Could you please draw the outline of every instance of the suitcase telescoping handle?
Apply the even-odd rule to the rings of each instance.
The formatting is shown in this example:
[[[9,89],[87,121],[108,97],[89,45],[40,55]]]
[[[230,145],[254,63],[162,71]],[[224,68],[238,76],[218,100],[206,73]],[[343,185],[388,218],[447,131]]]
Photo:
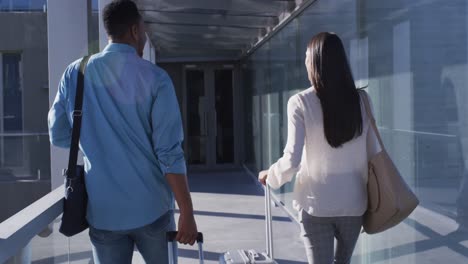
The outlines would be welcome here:
[[[172,264],[176,263],[175,260],[176,257],[175,248],[172,243],[176,243],[175,239],[177,236],[178,232],[176,231],[170,231],[166,233],[166,239],[168,243],[169,264]],[[203,243],[204,241],[203,234],[199,232],[197,238],[197,240],[199,255],[200,264],[204,264],[204,260]]]
[[[272,259],[274,259],[273,252],[273,242],[272,223],[271,202],[271,192],[270,187],[267,183],[265,186],[265,201],[266,221],[266,252],[268,256]]]

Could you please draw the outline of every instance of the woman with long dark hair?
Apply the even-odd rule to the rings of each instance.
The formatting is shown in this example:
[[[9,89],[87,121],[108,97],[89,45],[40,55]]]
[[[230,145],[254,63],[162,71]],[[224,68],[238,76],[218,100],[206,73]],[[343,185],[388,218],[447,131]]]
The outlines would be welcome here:
[[[336,34],[324,32],[313,37],[307,48],[305,63],[312,87],[292,96],[289,100],[287,109],[288,115],[288,138],[283,156],[267,170],[259,172],[259,181],[276,189],[292,180],[296,174],[293,205],[299,212],[303,240],[305,245],[309,263],[320,264],[344,264],[349,263],[362,226],[362,217],[367,207],[367,167],[369,157],[379,151],[375,135],[370,127],[370,120],[366,113],[362,97],[367,95],[356,88],[342,42]],[[337,242],[336,252],[334,252],[334,241],[335,237]]]

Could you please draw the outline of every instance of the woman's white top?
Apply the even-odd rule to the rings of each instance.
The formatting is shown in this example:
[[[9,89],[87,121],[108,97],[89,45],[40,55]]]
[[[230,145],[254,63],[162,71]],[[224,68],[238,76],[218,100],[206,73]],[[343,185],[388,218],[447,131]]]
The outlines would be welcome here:
[[[288,122],[288,137],[283,156],[269,168],[267,182],[272,188],[276,189],[289,182],[296,176],[293,205],[296,210],[304,210],[311,215],[321,217],[354,216],[362,216],[367,209],[367,193],[366,189],[368,174],[368,159],[380,151],[380,146],[371,125],[364,103],[361,97],[361,110],[363,121],[363,131],[362,135],[344,144],[338,148],[332,148],[328,143],[324,134],[323,116],[320,101],[313,87],[292,96],[289,100],[287,108]]]

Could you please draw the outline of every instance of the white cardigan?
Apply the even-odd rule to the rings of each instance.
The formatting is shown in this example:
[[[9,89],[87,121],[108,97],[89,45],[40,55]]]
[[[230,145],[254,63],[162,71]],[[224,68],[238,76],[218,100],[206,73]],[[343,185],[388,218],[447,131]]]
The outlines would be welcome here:
[[[288,137],[283,156],[269,168],[267,182],[272,188],[276,189],[288,182],[297,174],[294,190],[293,207],[297,210],[303,209],[310,215],[321,217],[354,216],[362,216],[367,208],[367,193],[366,189],[369,158],[380,151],[380,147],[371,126],[364,104],[361,99],[361,111],[363,119],[363,131],[362,135],[346,143],[341,148],[332,148],[326,140],[324,133],[323,118],[321,104],[313,87],[312,87],[293,96],[289,99],[287,108],[288,120]]]

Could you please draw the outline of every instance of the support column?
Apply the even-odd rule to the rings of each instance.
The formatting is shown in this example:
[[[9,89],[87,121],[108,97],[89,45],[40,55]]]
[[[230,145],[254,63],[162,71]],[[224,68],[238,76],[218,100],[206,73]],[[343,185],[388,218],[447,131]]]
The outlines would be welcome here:
[[[155,65],[156,63],[156,53],[154,45],[151,45],[150,56],[150,61],[154,63]]]
[[[154,53],[154,51],[153,46],[148,37],[148,39],[145,46],[143,53],[143,59],[150,61],[153,63],[156,63],[152,60],[153,56],[152,53]]]
[[[88,1],[62,0],[48,0],[47,26],[48,40],[49,88],[49,101],[51,105],[55,98],[60,80],[66,67],[72,62],[88,53]],[[68,160],[68,150],[66,150],[51,146],[51,184],[53,189],[63,184],[62,169],[66,168]]]
[[[144,52],[143,59],[147,60],[153,63],[154,64],[156,64],[156,57],[154,45],[148,40],[145,46]]]
[[[113,1],[111,0],[98,0],[99,18],[99,50],[101,51],[106,47],[108,43],[108,38],[105,29],[104,25],[103,20],[102,12],[105,6],[111,2]]]

